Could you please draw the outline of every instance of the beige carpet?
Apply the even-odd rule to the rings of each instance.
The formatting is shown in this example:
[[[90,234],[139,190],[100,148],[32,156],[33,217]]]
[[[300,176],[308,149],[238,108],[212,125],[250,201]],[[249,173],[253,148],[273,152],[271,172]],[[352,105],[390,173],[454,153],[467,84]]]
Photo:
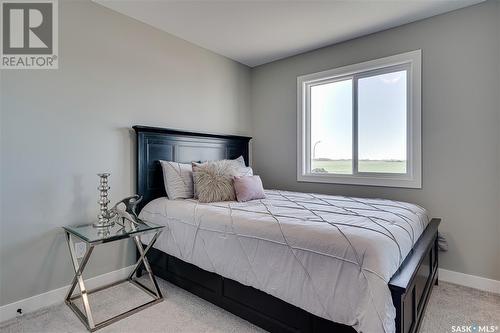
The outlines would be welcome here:
[[[470,326],[471,332],[486,332],[491,333],[496,332],[500,332],[500,295],[485,292],[469,288],[441,282],[439,286],[435,286],[425,313],[420,332],[423,333],[453,332],[453,326],[465,326],[465,333]],[[488,330],[483,330],[483,326],[489,326]]]
[[[259,328],[171,284],[159,279],[160,286],[166,297],[164,301],[98,331],[103,333],[108,332],[263,332]],[[500,296],[449,284],[442,283],[434,289],[421,330],[422,333],[447,332],[452,332],[452,325],[487,325],[500,326]],[[39,333],[48,332],[52,333],[61,332],[86,332],[84,327],[69,308],[65,305],[61,304],[0,324],[0,333],[7,333],[28,332]],[[146,295],[133,286],[126,283],[92,295],[91,300],[96,322],[149,299]]]

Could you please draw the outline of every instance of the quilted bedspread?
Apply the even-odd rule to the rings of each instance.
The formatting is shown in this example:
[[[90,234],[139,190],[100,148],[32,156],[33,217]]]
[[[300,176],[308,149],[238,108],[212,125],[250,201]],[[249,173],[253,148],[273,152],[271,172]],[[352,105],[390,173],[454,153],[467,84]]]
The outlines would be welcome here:
[[[154,246],[159,249],[182,260],[263,291],[316,315],[332,321],[352,326],[359,332],[395,332],[395,312],[388,283],[429,222],[426,210],[414,204],[378,199],[370,199],[270,190],[266,190],[266,199],[252,201],[244,203],[233,202],[199,203],[195,200],[170,200],[163,198],[153,200],[144,207],[140,215],[143,220],[168,226]]]

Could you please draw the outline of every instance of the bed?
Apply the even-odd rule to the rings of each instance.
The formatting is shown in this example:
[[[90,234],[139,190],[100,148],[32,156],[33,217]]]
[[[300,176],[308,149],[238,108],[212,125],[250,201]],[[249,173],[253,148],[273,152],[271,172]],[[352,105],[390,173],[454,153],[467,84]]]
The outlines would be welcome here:
[[[228,202],[201,204],[194,200],[168,200],[165,196],[159,160],[184,162],[243,157],[248,165],[248,145],[250,137],[214,135],[135,126],[137,137],[137,190],[144,198],[141,218],[168,226],[165,236],[158,240],[148,257],[156,274],[270,331],[279,332],[417,332],[433,285],[437,283],[437,230],[440,219],[430,219],[423,208],[407,203],[376,199],[366,199],[272,190],[266,192],[266,199],[246,203]]]

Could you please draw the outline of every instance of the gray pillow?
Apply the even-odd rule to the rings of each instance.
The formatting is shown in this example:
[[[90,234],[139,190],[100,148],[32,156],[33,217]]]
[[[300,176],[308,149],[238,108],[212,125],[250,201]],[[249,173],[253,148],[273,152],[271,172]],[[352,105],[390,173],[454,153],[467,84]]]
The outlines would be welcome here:
[[[240,163],[233,160],[222,160],[220,161],[211,161],[200,164],[201,163],[192,163],[194,185],[198,200],[203,203],[222,201],[234,201],[236,198],[233,183],[233,177],[242,175],[251,172],[251,168],[242,167]]]
[[[192,168],[191,164],[186,164],[168,161],[160,161],[163,173],[164,183],[165,188],[167,195],[169,199],[185,199],[193,197],[193,177]]]

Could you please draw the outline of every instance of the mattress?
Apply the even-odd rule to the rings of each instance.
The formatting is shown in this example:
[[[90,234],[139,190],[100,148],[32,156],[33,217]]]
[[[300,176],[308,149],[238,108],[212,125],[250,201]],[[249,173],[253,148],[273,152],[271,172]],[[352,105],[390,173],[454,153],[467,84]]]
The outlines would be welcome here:
[[[140,219],[167,226],[154,247],[184,261],[265,292],[325,319],[351,326],[359,332],[395,332],[395,312],[388,283],[426,227],[429,221],[426,210],[414,204],[380,199],[370,199],[270,190],[266,190],[266,198],[243,203],[233,202],[200,203],[192,199],[182,200],[154,199],[141,210]]]

